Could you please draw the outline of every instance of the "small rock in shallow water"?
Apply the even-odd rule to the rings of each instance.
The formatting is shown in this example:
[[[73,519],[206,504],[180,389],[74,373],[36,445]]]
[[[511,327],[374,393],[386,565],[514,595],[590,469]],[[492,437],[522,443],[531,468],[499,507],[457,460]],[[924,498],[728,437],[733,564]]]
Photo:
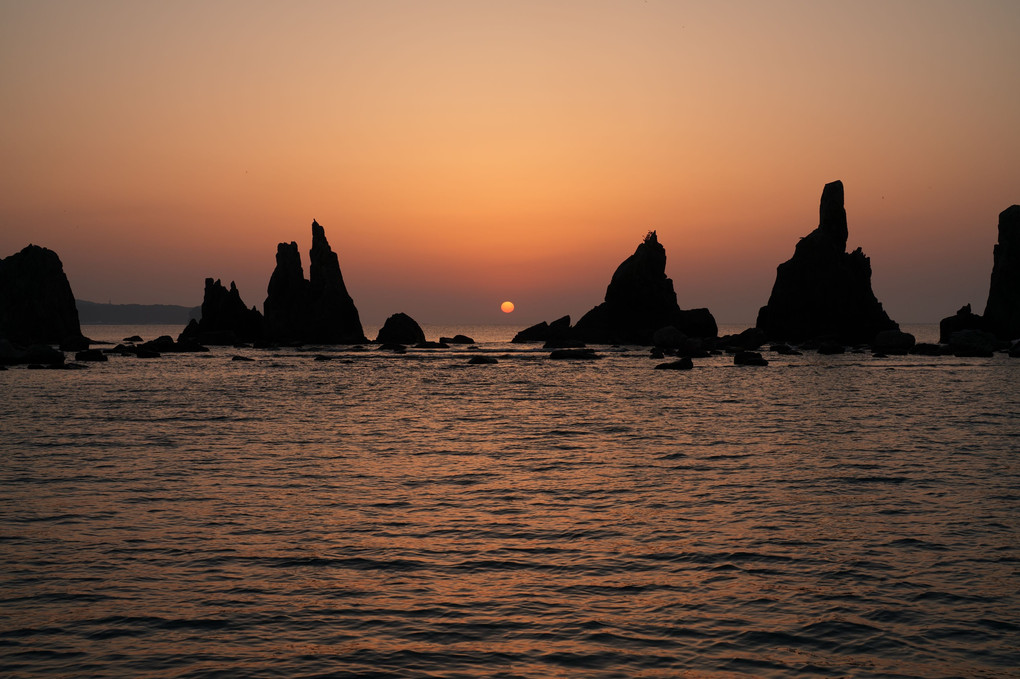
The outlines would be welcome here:
[[[682,358],[676,361],[666,363],[662,363],[655,366],[655,370],[689,370],[693,368],[693,361],[689,358]]]
[[[737,365],[760,366],[768,366],[768,361],[762,357],[760,353],[752,351],[741,351],[734,355],[734,364]]]
[[[468,360],[468,364],[497,364],[498,360],[494,357],[482,356],[474,356]]]

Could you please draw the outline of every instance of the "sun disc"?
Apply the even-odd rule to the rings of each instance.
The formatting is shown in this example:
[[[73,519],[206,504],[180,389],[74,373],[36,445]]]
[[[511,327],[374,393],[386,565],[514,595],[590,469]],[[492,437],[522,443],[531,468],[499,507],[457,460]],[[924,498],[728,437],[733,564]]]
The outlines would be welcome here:
[[[509,301],[505,301],[500,306],[501,310],[505,313],[511,313],[515,308],[513,303]]]

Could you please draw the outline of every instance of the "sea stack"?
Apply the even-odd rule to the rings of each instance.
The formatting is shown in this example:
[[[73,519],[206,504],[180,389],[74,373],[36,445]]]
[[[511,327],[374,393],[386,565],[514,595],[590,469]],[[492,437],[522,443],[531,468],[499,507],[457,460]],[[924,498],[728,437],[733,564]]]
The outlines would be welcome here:
[[[218,279],[206,278],[200,320],[192,319],[179,337],[177,341],[191,340],[201,344],[224,345],[231,345],[244,342],[255,342],[262,339],[264,332],[264,320],[262,314],[254,307],[248,308],[242,300],[235,283],[231,281],[229,291]]]
[[[998,242],[994,248],[994,259],[989,292],[984,314],[987,329],[995,334],[1001,339],[1020,339],[1020,205],[1013,205],[999,214],[998,225]]]
[[[70,349],[78,350],[88,348],[88,340],[82,335],[73,293],[58,256],[53,250],[30,244],[19,252],[0,260],[0,337],[15,345],[28,346],[35,344],[61,344]]]
[[[336,253],[332,251],[326,238],[323,227],[313,220],[312,227],[312,247],[310,251],[310,280],[305,279],[296,243],[279,243],[276,257],[276,267],[271,277],[264,306],[266,330],[269,339],[284,342],[340,344],[352,344],[366,342],[358,311],[345,286]]]
[[[633,254],[621,263],[612,276],[603,303],[590,310],[573,327],[569,326],[569,316],[565,316],[549,324],[543,322],[521,331],[514,337],[513,342],[547,341],[564,346],[586,343],[651,345],[656,331],[671,327],[688,337],[699,338],[716,337],[718,331],[715,319],[707,308],[684,310],[679,307],[672,281],[665,273],[666,255],[664,247],[658,242],[655,230],[649,232]]]
[[[798,242],[793,257],[778,266],[776,280],[767,304],[759,310],[756,326],[769,340],[800,342],[811,339],[823,338],[849,344],[871,343],[879,332],[898,329],[898,325],[891,320],[872,291],[870,259],[859,249],[846,253],[848,231],[842,181],[836,181],[825,185],[820,202],[820,220],[817,228]]]
[[[650,345],[657,330],[671,326],[690,337],[716,337],[717,326],[714,318],[708,309],[681,310],[678,304],[672,281],[665,273],[666,253],[654,230],[649,232],[633,254],[620,264],[614,273],[607,289],[604,302],[583,315],[571,330],[570,337],[581,342],[602,343],[621,343]]]

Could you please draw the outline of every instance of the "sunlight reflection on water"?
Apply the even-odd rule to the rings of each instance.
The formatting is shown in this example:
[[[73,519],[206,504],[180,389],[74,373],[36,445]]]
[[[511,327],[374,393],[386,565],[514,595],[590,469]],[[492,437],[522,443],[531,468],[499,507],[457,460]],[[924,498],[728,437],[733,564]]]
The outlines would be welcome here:
[[[766,369],[736,368],[728,357],[703,358],[689,373],[656,372],[643,349],[603,350],[600,362],[550,362],[540,350],[501,343],[478,347],[501,360],[494,366],[467,366],[471,348],[393,354],[329,349],[334,361],[314,362],[315,351],[223,349],[146,361],[119,357],[83,372],[11,370],[0,374],[6,398],[0,408],[0,606],[0,664],[13,674],[131,675],[142,671],[203,676],[220,670],[233,676],[678,676],[1008,676],[1020,662],[1017,636],[1018,362],[1007,359],[873,358],[866,355],[779,357]],[[248,353],[255,363],[230,362],[232,353]]]

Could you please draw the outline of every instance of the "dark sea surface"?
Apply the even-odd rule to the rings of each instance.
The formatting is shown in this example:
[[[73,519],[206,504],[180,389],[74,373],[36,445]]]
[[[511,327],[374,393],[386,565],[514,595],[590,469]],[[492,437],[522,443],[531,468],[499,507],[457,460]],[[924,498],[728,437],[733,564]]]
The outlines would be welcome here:
[[[1020,359],[774,355],[766,368],[734,367],[730,356],[696,360],[694,371],[655,371],[645,348],[600,348],[598,362],[555,362],[535,345],[510,345],[508,328],[451,328],[484,339],[477,347],[395,353],[324,347],[267,351],[228,348],[148,359],[118,357],[80,371],[9,370],[0,372],[0,665],[1,676],[361,677],[1018,677],[1020,663]],[[162,329],[91,326],[85,334],[112,341],[136,332],[149,340]],[[499,358],[498,365],[467,365],[478,351]]]

